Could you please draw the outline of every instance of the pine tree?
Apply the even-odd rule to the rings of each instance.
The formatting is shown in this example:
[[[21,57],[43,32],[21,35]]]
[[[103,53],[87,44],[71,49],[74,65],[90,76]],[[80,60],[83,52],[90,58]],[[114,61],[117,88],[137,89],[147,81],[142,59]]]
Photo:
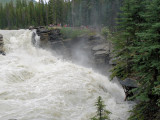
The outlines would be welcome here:
[[[57,0],[56,3],[57,4],[53,7],[55,7],[56,17],[56,23],[58,24],[59,23],[63,24],[63,0]]]
[[[116,59],[117,57],[116,63],[117,61],[117,65],[113,68],[112,72],[112,77],[118,76],[119,77],[123,79],[127,78],[127,77],[131,76],[132,71],[133,63],[132,59],[135,53],[134,52],[132,49],[132,48],[137,40],[136,36],[136,32],[140,30],[138,25],[142,20],[143,22],[143,18],[140,17],[140,14],[143,10],[143,5],[141,1],[142,0],[125,0],[121,9],[122,10],[121,17],[119,20],[119,22],[118,33],[116,33],[114,38],[113,41],[115,47],[114,48],[115,51],[114,52]]]
[[[146,11],[140,16],[144,17],[145,21],[140,25],[142,29],[143,30],[136,33],[139,41],[137,42],[135,47],[133,47],[133,50],[137,52],[136,53],[133,60],[134,62],[134,70],[136,71],[138,78],[138,82],[140,83],[141,87],[139,87],[139,93],[137,96],[137,100],[138,98],[141,102],[135,107],[134,113],[131,118],[131,120],[139,119],[146,120],[150,119],[151,120],[160,120],[160,115],[158,118],[160,103],[160,53],[160,14],[159,16],[160,8],[160,1],[158,0],[154,0],[152,1],[148,1],[146,7]]]
[[[48,15],[49,18],[49,23],[52,24],[53,22],[54,15],[53,17],[54,13],[53,4],[53,0],[49,0],[48,7],[49,5],[49,10],[48,8],[49,12],[48,10],[49,16]]]
[[[105,107],[104,103],[101,96],[99,96],[96,103],[97,111],[97,115],[94,117],[90,119],[93,120],[111,120],[109,118],[109,114],[111,114],[111,112],[109,112],[109,111],[104,109]]]
[[[1,6],[1,10],[3,15],[2,19],[4,28],[8,27],[13,28],[15,25],[19,28],[23,28],[27,27],[31,25],[37,26],[39,25],[58,24],[60,23],[65,24],[69,24],[75,26],[79,26],[84,25],[88,26],[89,25],[98,25],[96,26],[103,24],[109,26],[116,21],[113,19],[117,16],[115,14],[119,9],[120,4],[118,1],[120,0],[114,0],[114,2],[113,2],[109,0],[61,0],[49,0],[49,3],[45,3],[44,0],[39,0],[39,2],[33,2],[33,0],[28,1],[27,3],[26,0],[16,0],[16,3],[8,3],[2,7]],[[113,22],[108,18],[112,18]],[[9,11],[9,6],[11,6],[11,8]],[[1,23],[1,28],[2,26],[2,22]],[[110,4],[113,3],[115,4]]]

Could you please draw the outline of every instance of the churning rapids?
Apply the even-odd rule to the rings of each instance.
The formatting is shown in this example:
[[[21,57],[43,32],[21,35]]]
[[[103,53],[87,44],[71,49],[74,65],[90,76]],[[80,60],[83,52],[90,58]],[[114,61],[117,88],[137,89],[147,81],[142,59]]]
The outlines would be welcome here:
[[[115,83],[110,82],[108,78],[97,73],[90,69],[79,66],[67,61],[62,60],[54,56],[48,51],[38,48],[34,47],[31,42],[32,32],[28,30],[20,30],[10,31],[0,30],[0,34],[2,34],[4,38],[4,47],[6,52],[6,56],[0,55],[0,120],[7,120],[11,119],[24,120],[88,120],[95,115],[96,111],[95,103],[98,96],[102,96],[103,100],[105,101],[106,109],[112,113],[110,116],[111,120],[126,120],[129,115],[128,111],[132,108],[132,104],[123,101],[125,96],[122,88]]]

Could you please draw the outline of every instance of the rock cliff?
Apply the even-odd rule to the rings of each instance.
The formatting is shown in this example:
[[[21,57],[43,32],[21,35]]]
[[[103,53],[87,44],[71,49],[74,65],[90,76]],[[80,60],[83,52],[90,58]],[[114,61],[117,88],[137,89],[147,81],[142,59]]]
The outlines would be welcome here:
[[[60,29],[56,29],[48,30],[44,28],[38,28],[37,31],[37,33],[40,37],[40,47],[44,48],[44,49],[49,47],[50,48],[55,51],[59,54],[62,55],[65,59],[69,59],[76,63],[84,65],[91,66],[97,68],[107,68],[103,66],[109,66],[110,61],[111,59],[111,47],[110,43],[103,38],[100,34],[90,35],[82,35],[72,39],[63,39],[63,35],[61,34]],[[102,71],[104,71],[103,69]]]

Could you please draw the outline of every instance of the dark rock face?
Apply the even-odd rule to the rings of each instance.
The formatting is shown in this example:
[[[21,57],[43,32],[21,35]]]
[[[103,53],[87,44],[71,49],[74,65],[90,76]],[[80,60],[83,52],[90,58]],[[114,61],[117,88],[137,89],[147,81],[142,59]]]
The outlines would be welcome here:
[[[49,35],[48,40],[48,41],[50,48],[51,48],[57,52],[59,54],[64,54],[65,50],[65,47],[63,41],[62,34],[60,33],[60,29],[53,29],[55,30],[50,30],[49,34],[47,35]]]
[[[39,46],[40,44],[40,47],[44,48],[49,46],[47,46],[48,44],[49,36],[49,32],[51,32],[43,27],[40,27],[35,29],[37,29],[36,33],[37,31],[38,36],[40,36],[40,40],[41,38],[40,42]]]
[[[90,36],[88,35],[83,35],[73,39],[63,39],[63,37],[60,31],[60,29],[46,30],[46,29],[42,27],[37,29],[37,33],[40,37],[40,47],[45,48],[49,47],[50,48],[66,58],[71,60],[76,63],[85,65],[90,66],[90,65],[93,66],[101,68],[105,66],[109,65],[110,58],[111,54],[111,48],[109,42],[106,41],[102,36],[97,34],[95,35]]]
[[[5,55],[4,48],[3,49],[4,42],[3,41],[3,37],[0,33],[0,54]]]
[[[60,33],[60,29],[54,29],[53,31],[52,29],[49,33],[49,41],[52,42],[58,41],[62,41],[62,34]]]
[[[36,40],[35,36],[36,38],[36,33],[34,31],[32,34],[32,41],[31,41],[34,46],[36,46]]]

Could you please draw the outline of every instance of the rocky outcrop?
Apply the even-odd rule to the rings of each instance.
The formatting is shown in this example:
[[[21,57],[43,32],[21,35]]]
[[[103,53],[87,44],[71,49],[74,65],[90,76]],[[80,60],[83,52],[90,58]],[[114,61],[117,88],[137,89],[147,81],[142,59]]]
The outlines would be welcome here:
[[[110,58],[109,57],[109,53],[110,55],[108,44],[107,43],[101,44],[103,43],[96,45],[92,48],[92,49],[95,59],[96,63],[99,64],[104,64],[108,63],[108,62]]]
[[[48,30],[42,27],[37,29],[37,33],[40,37],[40,47],[45,48],[49,47],[50,48],[60,54],[66,58],[71,60],[75,62],[79,62],[83,64],[85,64],[84,63],[88,65],[104,67],[105,65],[109,65],[111,58],[110,59],[111,53],[111,47],[109,42],[99,34],[91,35],[82,35],[72,39],[63,39],[63,37],[60,31],[60,29],[56,29]]]
[[[59,29],[48,30],[42,27],[38,28],[37,29],[37,33],[39,37],[40,35],[40,41],[39,46],[42,48],[48,48],[48,47],[52,49],[57,51],[63,48],[64,48],[63,43],[62,35],[61,34]]]
[[[4,42],[3,41],[3,37],[0,33],[0,54],[5,55],[4,48],[3,49]]]
[[[37,33],[39,37],[40,35],[40,40],[39,47],[46,48],[44,47],[48,47],[49,33],[50,31],[42,27],[38,28],[37,29]]]
[[[49,37],[48,38],[50,47],[58,52],[59,51],[63,52],[65,49],[65,47],[63,41],[62,34],[60,33],[60,29],[53,29],[55,30],[50,30],[49,35],[48,33]]]

